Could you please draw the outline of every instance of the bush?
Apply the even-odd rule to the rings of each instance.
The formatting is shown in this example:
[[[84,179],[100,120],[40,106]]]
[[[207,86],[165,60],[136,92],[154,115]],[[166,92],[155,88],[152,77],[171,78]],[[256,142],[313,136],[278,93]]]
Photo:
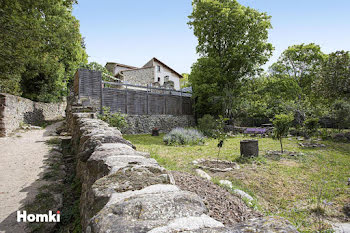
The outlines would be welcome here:
[[[336,121],[337,127],[339,129],[345,129],[350,127],[350,103],[347,103],[349,102],[343,100],[339,100],[334,103],[332,107],[332,113]]]
[[[214,117],[208,114],[207,114],[198,120],[198,128],[205,136],[209,137],[213,137],[218,126],[217,127],[217,122]]]
[[[294,117],[290,115],[282,114],[278,115],[276,115],[274,121],[273,119],[274,130],[274,134],[275,138],[279,139],[281,147],[281,151],[283,154],[283,149],[282,138],[288,134],[289,130],[290,127],[294,119]]]
[[[305,119],[304,126],[305,130],[307,135],[310,137],[314,136],[317,132],[320,126],[319,123],[319,119],[317,118],[310,118],[306,120]]]
[[[331,138],[331,135],[327,128],[324,128],[320,130],[320,135],[322,140],[327,140]]]
[[[350,132],[346,132],[348,133],[340,133],[334,134],[332,135],[332,139],[337,142],[346,142],[344,143],[350,142]]]
[[[108,123],[111,127],[115,127],[119,129],[121,129],[127,127],[127,122],[124,115],[118,112],[116,113],[111,113],[109,107],[103,107],[103,113],[102,115],[98,115],[98,118]]]
[[[204,142],[204,137],[201,133],[194,129],[174,128],[176,129],[171,130],[168,134],[164,136],[163,141],[168,145],[196,145],[203,144]]]

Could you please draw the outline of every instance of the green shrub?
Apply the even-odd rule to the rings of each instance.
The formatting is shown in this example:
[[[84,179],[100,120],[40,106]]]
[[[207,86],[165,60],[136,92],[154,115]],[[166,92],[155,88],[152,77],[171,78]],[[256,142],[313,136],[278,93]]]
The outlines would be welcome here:
[[[331,134],[328,130],[327,128],[324,128],[320,130],[320,135],[322,140],[327,140],[331,138]]]
[[[210,137],[214,137],[215,135],[215,130],[217,129],[218,125],[218,124],[214,117],[208,114],[207,114],[198,120],[198,128],[205,136]]]
[[[112,127],[116,127],[119,129],[121,129],[127,127],[127,122],[124,115],[118,112],[116,113],[111,113],[109,107],[103,107],[103,113],[102,115],[98,115],[98,118],[106,122]]]
[[[290,115],[282,114],[278,115],[276,115],[274,121],[273,119],[274,129],[274,137],[278,139],[279,139],[281,147],[281,151],[283,154],[283,149],[282,138],[288,134],[289,130],[290,127],[294,119],[294,117]]]
[[[306,134],[310,137],[314,136],[317,132],[320,126],[319,123],[319,119],[317,118],[310,118],[306,120],[305,120],[304,124],[304,128],[306,132]]]
[[[194,129],[174,128],[176,129],[171,130],[168,134],[164,136],[163,141],[168,145],[199,145],[204,143],[204,137],[201,133]]]
[[[332,114],[336,121],[337,127],[339,130],[343,129],[350,128],[350,103],[344,100],[337,100],[332,106]]]

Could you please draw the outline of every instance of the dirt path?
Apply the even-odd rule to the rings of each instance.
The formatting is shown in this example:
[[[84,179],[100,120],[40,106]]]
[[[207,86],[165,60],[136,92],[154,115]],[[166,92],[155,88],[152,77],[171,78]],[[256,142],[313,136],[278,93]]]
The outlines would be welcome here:
[[[33,130],[26,132],[19,133],[12,137],[0,138],[0,215],[0,232],[4,232],[8,233],[12,232],[19,233],[25,232],[25,224],[16,222],[17,210],[23,207],[23,205],[34,198],[37,192],[37,188],[42,185],[37,180],[41,175],[44,169],[44,159],[48,156],[50,148],[44,142],[53,136],[50,136],[61,123],[61,122],[51,125],[41,130]]]

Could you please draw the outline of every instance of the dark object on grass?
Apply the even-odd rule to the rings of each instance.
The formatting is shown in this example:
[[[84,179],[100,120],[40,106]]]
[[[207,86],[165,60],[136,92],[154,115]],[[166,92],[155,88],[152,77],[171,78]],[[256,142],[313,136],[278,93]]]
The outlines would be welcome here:
[[[153,130],[152,128],[152,136],[159,136],[159,129],[158,128],[154,128]]]
[[[241,156],[246,157],[258,157],[259,153],[258,142],[258,140],[242,140],[240,143],[240,148]]]
[[[224,141],[222,140],[220,140],[220,141],[217,146],[217,147],[221,148],[223,145]]]

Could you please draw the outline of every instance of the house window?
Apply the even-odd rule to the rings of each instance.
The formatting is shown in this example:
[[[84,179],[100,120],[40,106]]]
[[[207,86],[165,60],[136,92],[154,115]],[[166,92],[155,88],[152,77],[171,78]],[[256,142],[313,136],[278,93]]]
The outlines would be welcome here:
[[[159,78],[161,77],[158,77],[158,81],[159,83],[161,79]]]
[[[160,66],[158,64],[157,69],[157,71],[160,72],[161,70]]]
[[[168,82],[169,80],[169,76],[165,76],[164,78],[164,82]]]

